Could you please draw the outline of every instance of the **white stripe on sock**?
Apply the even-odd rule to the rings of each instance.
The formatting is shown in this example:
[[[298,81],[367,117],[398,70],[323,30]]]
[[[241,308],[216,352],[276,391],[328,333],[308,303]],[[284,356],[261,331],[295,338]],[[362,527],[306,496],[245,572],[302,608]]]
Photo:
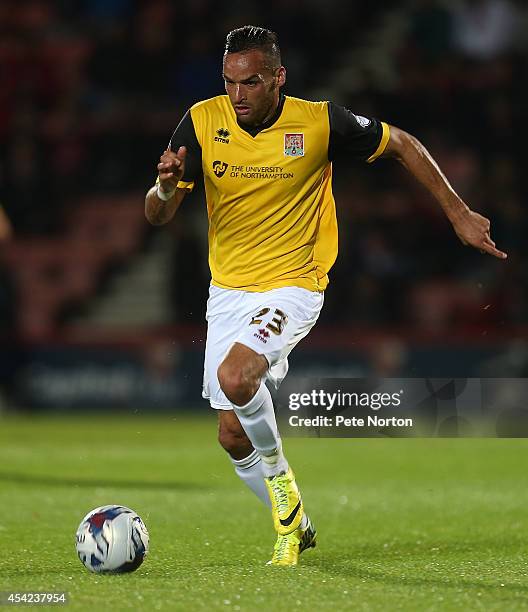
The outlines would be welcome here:
[[[266,506],[271,507],[269,496],[264,480],[264,476],[262,470],[262,465],[261,458],[255,449],[251,454],[241,460],[237,460],[231,457],[230,458],[235,468],[235,472],[241,479]]]

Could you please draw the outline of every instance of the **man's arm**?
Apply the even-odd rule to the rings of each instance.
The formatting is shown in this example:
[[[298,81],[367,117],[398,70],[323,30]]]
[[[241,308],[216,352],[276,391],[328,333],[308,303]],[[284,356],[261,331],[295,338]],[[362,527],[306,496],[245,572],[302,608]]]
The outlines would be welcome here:
[[[456,193],[428,151],[415,137],[396,127],[390,126],[390,138],[381,157],[394,157],[435,197],[442,207],[446,215],[452,224],[455,232],[463,244],[470,245],[480,250],[501,259],[505,259],[507,254],[497,249],[490,235],[490,220],[471,210]]]
[[[176,211],[179,207],[186,193],[186,189],[177,189],[173,197],[167,201],[160,200],[157,194],[157,187],[153,186],[147,193],[145,201],[145,215],[148,221],[153,225],[163,225],[167,223],[173,218]]]
[[[157,167],[159,180],[157,185],[151,188],[147,193],[145,201],[145,215],[149,222],[154,225],[163,225],[170,221],[183,200],[187,189],[177,188],[178,182],[182,179],[185,169],[186,147],[181,146],[175,154],[169,148],[164,152],[160,158],[160,162]]]

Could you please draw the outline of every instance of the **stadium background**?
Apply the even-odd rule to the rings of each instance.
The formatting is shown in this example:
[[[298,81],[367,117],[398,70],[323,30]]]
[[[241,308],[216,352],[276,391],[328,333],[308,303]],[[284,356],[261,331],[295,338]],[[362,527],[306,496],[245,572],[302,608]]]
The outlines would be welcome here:
[[[524,376],[528,369],[526,255],[522,246],[527,224],[524,168],[527,50],[521,33],[528,22],[528,10],[522,2],[490,0],[357,3],[275,0],[265,5],[202,0],[191,2],[112,0],[69,3],[33,0],[21,3],[7,0],[0,5],[0,201],[11,222],[1,246],[1,327],[0,373],[4,408],[131,408],[149,411],[208,406],[200,398],[205,305],[208,280],[204,191],[196,188],[168,228],[151,228],[143,217],[143,194],[154,181],[157,159],[183,113],[193,102],[222,92],[221,57],[226,31],[249,22],[277,30],[288,75],[285,93],[312,99],[330,99],[408,130],[424,141],[466,203],[492,220],[492,238],[510,255],[506,264],[461,246],[438,206],[395,162],[382,160],[372,165],[336,163],[335,194],[340,225],[340,252],[319,324],[292,357],[292,370],[314,376],[359,376],[373,372],[388,376]]]
[[[67,591],[70,609],[265,610],[528,610],[526,566],[526,439],[287,439],[287,453],[301,483],[304,501],[319,530],[319,547],[304,554],[297,570],[275,573],[266,567],[275,538],[268,513],[240,483],[222,449],[215,442],[215,416],[200,397],[207,271],[205,206],[201,189],[188,198],[169,227],[150,228],[143,215],[144,192],[153,182],[158,157],[183,112],[193,101],[222,92],[221,57],[226,31],[251,22],[278,31],[291,95],[333,100],[402,127],[422,139],[468,204],[492,219],[493,238],[510,256],[504,263],[462,247],[436,205],[393,161],[337,166],[335,187],[341,244],[320,322],[292,356],[291,375],[354,376],[374,372],[388,376],[525,376],[528,368],[524,166],[528,11],[525,3],[505,0],[405,0],[377,2],[274,0],[264,3],[225,1],[3,0],[0,4],[0,200],[12,227],[0,217],[0,545],[0,603],[8,591]],[[129,505],[144,518],[152,538],[148,561],[133,575],[100,577],[89,574],[76,558],[72,538],[83,514],[108,502]],[[524,403],[514,425],[528,422]]]

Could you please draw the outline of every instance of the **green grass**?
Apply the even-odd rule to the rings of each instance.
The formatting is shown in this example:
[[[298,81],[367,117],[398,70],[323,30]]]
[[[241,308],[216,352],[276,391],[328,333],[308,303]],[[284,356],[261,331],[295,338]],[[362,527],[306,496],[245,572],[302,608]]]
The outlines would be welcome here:
[[[528,440],[448,439],[286,439],[285,449],[303,490],[305,504],[319,530],[319,547],[304,554],[297,569],[266,568],[275,537],[267,510],[240,484],[217,442],[214,413],[205,419],[95,415],[89,418],[0,418],[0,591],[68,591],[70,599],[67,609],[222,610],[528,610],[527,519],[528,500],[527,469]],[[110,503],[129,505],[143,517],[151,534],[151,553],[135,574],[116,576],[91,575],[76,558],[73,535],[83,515],[94,507]]]

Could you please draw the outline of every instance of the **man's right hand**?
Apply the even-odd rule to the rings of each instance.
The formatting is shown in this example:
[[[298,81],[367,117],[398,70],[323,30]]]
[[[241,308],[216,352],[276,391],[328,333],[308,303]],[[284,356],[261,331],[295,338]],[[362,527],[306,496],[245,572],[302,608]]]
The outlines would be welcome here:
[[[187,152],[186,147],[181,146],[176,153],[167,148],[160,158],[160,162],[157,167],[159,176],[160,188],[164,193],[172,193],[177,187],[178,182],[182,179],[185,168],[185,160]]]

